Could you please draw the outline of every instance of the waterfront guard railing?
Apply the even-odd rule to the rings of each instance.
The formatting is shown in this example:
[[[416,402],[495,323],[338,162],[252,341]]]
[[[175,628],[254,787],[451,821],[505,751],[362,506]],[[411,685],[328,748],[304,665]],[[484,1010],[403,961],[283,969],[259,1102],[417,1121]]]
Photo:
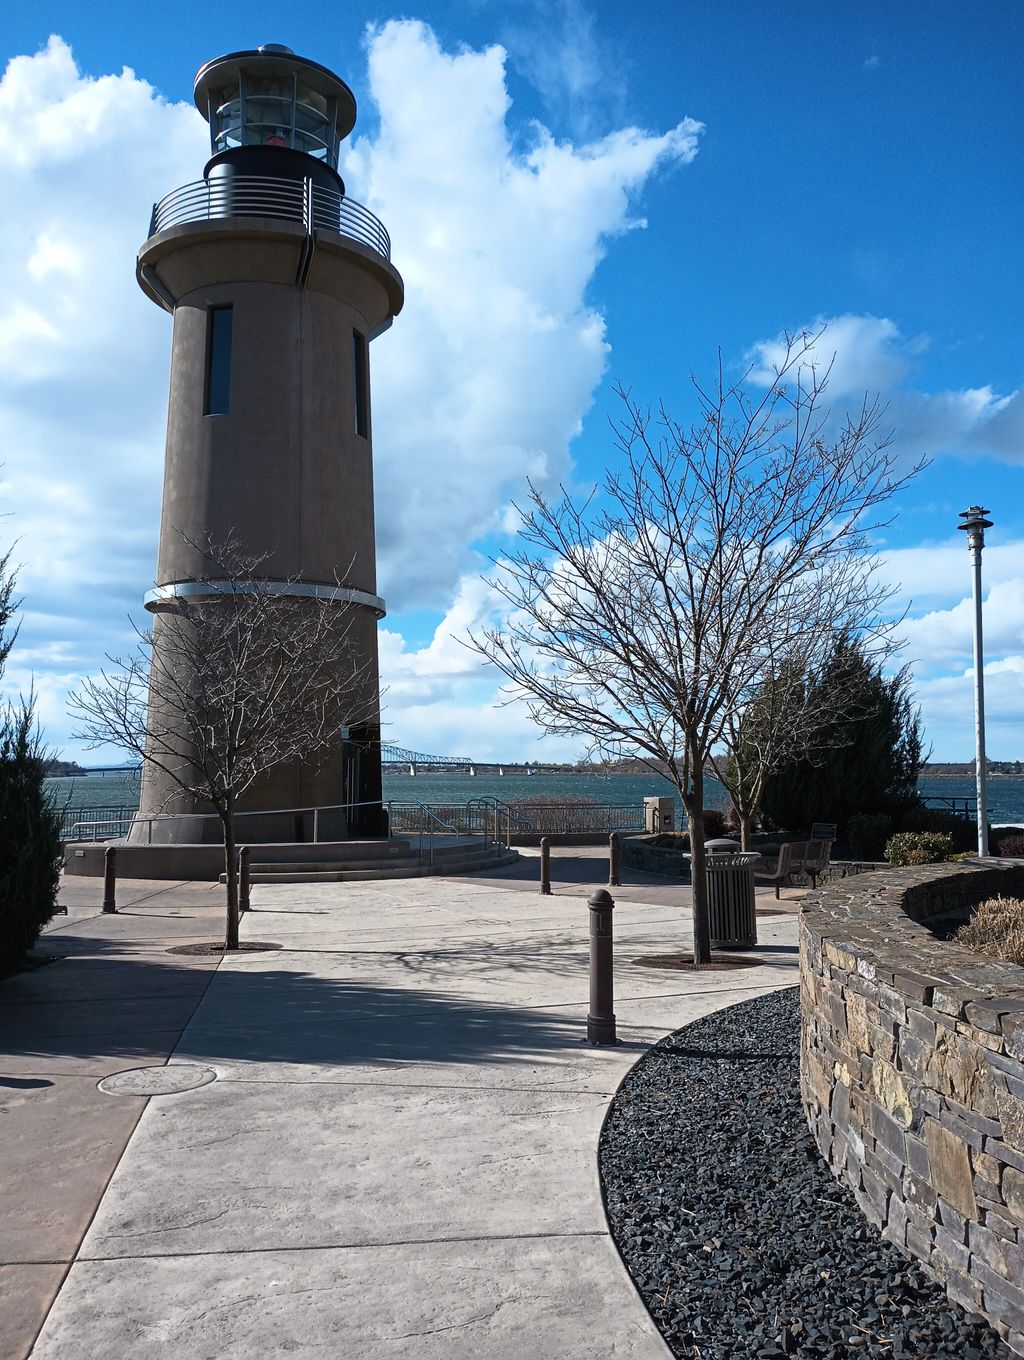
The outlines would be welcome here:
[[[169,227],[194,222],[239,217],[273,217],[302,223],[310,234],[317,229],[330,230],[366,246],[390,261],[391,245],[389,234],[383,224],[368,208],[338,191],[333,191],[308,179],[294,180],[256,176],[233,176],[193,182],[173,190],[153,206],[149,234],[153,236]]]
[[[434,837],[481,839],[487,844],[527,836],[590,834],[607,834],[613,831],[643,831],[644,815],[642,806],[575,802],[511,805],[496,798],[482,797],[465,802],[426,803],[404,800],[389,800],[371,806],[383,806],[387,813],[389,838]],[[61,836],[66,841],[117,839],[143,827],[143,841],[152,843],[154,825],[165,826],[180,818],[217,820],[216,813],[160,814],[140,815],[134,808],[66,808],[62,813]],[[237,839],[244,842],[245,819],[253,816],[312,814],[312,843],[320,843],[320,819],[324,814],[341,812],[350,816],[365,804],[340,804],[331,806],[265,809],[236,813]]]

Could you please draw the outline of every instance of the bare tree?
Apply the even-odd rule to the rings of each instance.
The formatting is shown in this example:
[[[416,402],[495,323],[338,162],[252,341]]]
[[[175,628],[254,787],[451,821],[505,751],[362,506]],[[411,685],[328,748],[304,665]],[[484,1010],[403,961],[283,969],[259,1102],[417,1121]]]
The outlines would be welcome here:
[[[512,681],[509,698],[526,698],[534,719],[548,732],[586,736],[602,758],[637,756],[673,782],[687,811],[692,841],[694,958],[699,965],[711,959],[704,836],[704,775],[733,715],[744,712],[784,655],[805,650],[822,624],[821,601],[828,601],[828,625],[847,616],[863,626],[881,600],[865,561],[877,512],[917,469],[900,473],[890,439],[879,432],[883,409],[871,400],[834,428],[822,401],[829,373],[816,370],[812,357],[821,333],[791,339],[768,390],[751,392],[745,379],[728,386],[720,372],[712,390],[694,382],[700,418],[685,430],[662,409],[657,420],[622,391],[626,414],[616,433],[621,464],[582,502],[564,490],[549,502],[532,486],[516,552],[499,563],[491,583],[510,605],[503,622],[473,637],[472,645]]]
[[[240,798],[265,774],[284,763],[321,761],[341,739],[341,728],[361,722],[375,709],[376,696],[368,693],[368,668],[357,657],[349,636],[352,616],[339,581],[337,597],[299,598],[272,588],[256,575],[266,558],[248,556],[233,541],[201,545],[211,587],[210,595],[176,596],[157,614],[152,629],[138,630],[136,651],[126,657],[108,657],[111,666],[72,694],[69,705],[80,726],[75,735],[93,745],[117,745],[166,777],[176,797],[184,794],[196,804],[209,806],[220,818],[224,843],[227,911],[225,948],[238,948],[238,889],[235,821]]]

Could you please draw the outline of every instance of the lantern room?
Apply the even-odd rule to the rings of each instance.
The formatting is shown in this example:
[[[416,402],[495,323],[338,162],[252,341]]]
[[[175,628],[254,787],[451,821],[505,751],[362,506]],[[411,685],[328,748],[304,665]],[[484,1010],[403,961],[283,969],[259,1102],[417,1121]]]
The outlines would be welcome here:
[[[270,43],[255,50],[229,54],[206,63],[197,74],[194,88],[196,105],[209,122],[213,160],[243,149],[264,149],[299,152],[336,170],[340,142],[352,131],[356,116],[355,98],[346,84],[323,65],[296,56],[288,47]],[[262,173],[273,173],[269,166]]]

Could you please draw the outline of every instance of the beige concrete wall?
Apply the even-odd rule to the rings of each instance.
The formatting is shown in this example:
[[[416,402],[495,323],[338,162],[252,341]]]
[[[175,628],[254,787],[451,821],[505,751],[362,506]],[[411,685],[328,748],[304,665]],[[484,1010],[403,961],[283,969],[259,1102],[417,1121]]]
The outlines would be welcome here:
[[[352,308],[325,295],[278,284],[240,283],[199,289],[181,300],[175,310],[163,502],[157,584],[194,579],[210,573],[200,554],[181,539],[180,528],[192,525],[222,542],[233,532],[251,551],[269,554],[259,573],[267,577],[331,583],[337,579],[372,594],[376,587],[371,440],[355,434],[353,330],[366,334],[366,320]],[[230,408],[224,415],[203,414],[208,307],[226,303],[233,307]]]
[[[240,811],[327,807],[345,802],[351,797],[345,781],[345,749],[339,744],[300,761],[277,766],[253,784],[239,802]],[[346,609],[353,664],[363,667],[356,684],[346,685],[352,701],[347,712],[354,727],[379,727],[379,678],[377,658],[377,622],[369,610],[353,607]],[[143,770],[139,812],[144,818],[166,813],[179,817],[213,812],[209,804],[181,792],[173,776],[148,763]],[[218,842],[222,836],[219,818],[206,815],[177,822],[138,823],[128,838],[134,843]],[[254,842],[294,839],[312,839],[312,816],[297,821],[292,817],[242,820],[238,835]],[[340,816],[334,821],[324,819],[319,835],[345,837],[344,821]],[[380,796],[379,766],[370,775],[374,782],[364,795],[371,799]],[[158,614],[153,623],[158,648],[163,619]],[[173,713],[163,712],[168,725],[174,725]],[[351,680],[351,669],[346,669],[345,680]]]
[[[153,298],[150,270],[175,301],[162,515],[156,582],[158,586],[211,577],[211,567],[199,550],[182,539],[224,541],[232,535],[246,554],[267,556],[256,573],[264,578],[344,585],[376,595],[372,443],[356,433],[353,331],[368,337],[401,309],[403,283],[395,270],[373,251],[328,232],[319,233],[304,288],[294,282],[309,241],[299,224],[271,219],[240,219],[195,223],[169,229],[146,243],[139,257],[140,283]],[[264,809],[341,803],[347,798],[341,749],[322,762],[318,758],[272,771],[244,796],[245,808]],[[233,309],[229,411],[219,415],[204,415],[208,308],[229,303]],[[379,727],[376,619],[369,607],[351,606],[353,643],[366,672],[352,703],[354,721]],[[176,792],[173,779],[149,767],[144,774],[140,808],[143,813],[206,811]],[[160,836],[208,838],[205,822],[160,829]],[[266,838],[283,836],[280,824],[267,822]],[[379,796],[379,772],[369,796]]]

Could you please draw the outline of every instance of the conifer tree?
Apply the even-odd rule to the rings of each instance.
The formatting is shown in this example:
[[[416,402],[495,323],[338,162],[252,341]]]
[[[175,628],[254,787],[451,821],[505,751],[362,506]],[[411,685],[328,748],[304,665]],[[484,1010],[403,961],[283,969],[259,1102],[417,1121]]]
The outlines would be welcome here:
[[[842,831],[851,817],[860,813],[886,813],[894,816],[918,803],[916,785],[923,758],[920,718],[910,691],[910,676],[906,668],[888,677],[855,640],[841,642],[817,684],[826,690],[840,691],[845,698],[832,711],[851,713],[851,696],[856,695],[855,715],[828,723],[816,736],[814,746],[827,757],[794,759],[778,767],[766,780],[761,805],[766,822],[778,830],[806,829],[814,822],[836,822]],[[825,694],[819,704],[824,712],[830,707]]]
[[[0,977],[16,969],[54,911],[61,863],[60,826],[58,816],[45,796],[46,761],[35,719],[33,695],[14,703],[8,702],[0,712]],[[7,553],[0,561],[0,678],[19,630],[11,624],[19,602],[15,598],[16,576]]]

